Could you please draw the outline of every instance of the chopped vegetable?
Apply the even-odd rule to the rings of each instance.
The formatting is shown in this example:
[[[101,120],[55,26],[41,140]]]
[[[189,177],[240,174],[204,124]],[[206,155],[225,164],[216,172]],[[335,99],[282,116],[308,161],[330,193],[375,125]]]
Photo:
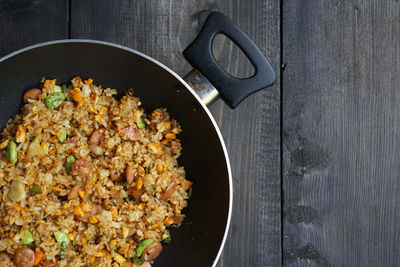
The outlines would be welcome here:
[[[145,128],[147,125],[143,118],[144,117],[141,117],[139,122],[137,124],[138,128],[141,129]]]
[[[140,257],[143,251],[150,245],[155,241],[152,239],[145,239],[140,242],[139,243],[135,251],[136,252],[136,256],[139,257]]]
[[[68,245],[64,242],[62,242],[61,245],[60,259],[64,259],[67,246]]]
[[[61,231],[55,231],[54,234],[56,241],[61,244],[63,242],[67,243],[65,244],[69,246],[70,240],[67,234]]]
[[[28,245],[32,243],[33,241],[34,243],[34,238],[32,233],[28,230],[30,229],[25,229],[25,231],[24,231],[21,239],[21,243],[24,245]]]
[[[71,166],[74,161],[75,163],[75,157],[73,155],[69,155],[66,159],[66,161],[64,165],[66,170],[68,174],[71,172]]]
[[[149,168],[147,167],[144,168],[146,174],[150,173],[149,172]]]
[[[122,186],[125,188],[129,185],[128,184],[127,182],[123,182]]]
[[[123,256],[118,253],[115,253],[114,256],[114,260],[121,265],[125,263],[126,261],[126,260]]]
[[[64,83],[61,87],[62,91],[65,91],[67,87]]]
[[[35,137],[32,142],[35,143],[39,144],[40,142],[38,138],[36,137]]]
[[[75,206],[73,209],[73,213],[74,215],[83,217],[85,215],[81,207],[79,206]]]
[[[165,135],[165,138],[168,139],[175,139],[176,137],[177,136],[173,133],[169,133]]]
[[[61,92],[55,92],[54,94],[50,94],[46,96],[45,103],[48,108],[53,109],[57,107],[62,104],[62,103],[65,99],[65,95]]]
[[[171,235],[169,230],[167,230],[168,236],[167,238],[162,241],[166,244],[170,244],[172,240]]]
[[[78,107],[81,107],[82,106],[84,102],[82,97],[81,90],[79,88],[75,88],[70,92],[70,96],[76,103],[77,101]]]
[[[54,88],[54,92],[62,92],[62,88],[60,86],[56,85]]]
[[[21,124],[17,126],[16,138],[16,142],[18,143],[22,143],[25,142],[26,138],[26,131],[24,127]]]
[[[17,162],[17,146],[15,142],[14,141],[10,141],[8,144],[7,148],[6,155],[9,161],[14,164]]]
[[[24,199],[25,199],[26,195],[24,188],[24,186],[21,182],[17,180],[13,180],[11,184],[9,189],[8,196],[11,200],[16,201],[20,201]]]
[[[39,187],[32,187],[34,188],[30,188],[29,191],[31,194],[41,194],[42,192],[41,188]]]
[[[58,135],[56,135],[57,139],[62,143],[67,139],[67,134],[65,133],[61,133]]]
[[[61,248],[60,259],[63,259],[65,256],[66,249],[70,242],[70,240],[67,234],[61,231],[55,231],[54,234],[56,240],[60,245],[61,243]]]
[[[141,266],[144,262],[144,260],[139,257],[135,257],[134,260],[133,259],[135,265]]]
[[[77,120],[75,119],[71,120],[70,123],[71,125],[75,125],[77,122]]]
[[[41,261],[44,254],[41,250],[37,250],[39,251],[35,251],[35,255],[34,266],[38,265]]]

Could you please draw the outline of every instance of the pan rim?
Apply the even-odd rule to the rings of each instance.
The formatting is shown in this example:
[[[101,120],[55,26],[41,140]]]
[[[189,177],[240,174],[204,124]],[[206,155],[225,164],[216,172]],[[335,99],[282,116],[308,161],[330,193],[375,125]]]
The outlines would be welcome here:
[[[228,173],[229,191],[229,204],[225,230],[220,247],[212,265],[212,267],[216,266],[224,248],[230,227],[233,201],[233,183],[231,167],[229,157],[225,143],[216,121],[207,107],[201,100],[194,90],[188,83],[184,81],[182,77],[181,77],[167,66],[153,58],[143,53],[131,48],[121,45],[109,42],[89,39],[61,39],[59,40],[47,41],[25,47],[10,53],[0,58],[0,63],[1,63],[12,57],[27,51],[46,46],[67,43],[88,43],[109,46],[124,50],[135,54],[154,63],[168,72],[176,78],[180,83],[186,87],[186,88],[198,102],[205,112],[213,125],[218,137],[224,153]]]

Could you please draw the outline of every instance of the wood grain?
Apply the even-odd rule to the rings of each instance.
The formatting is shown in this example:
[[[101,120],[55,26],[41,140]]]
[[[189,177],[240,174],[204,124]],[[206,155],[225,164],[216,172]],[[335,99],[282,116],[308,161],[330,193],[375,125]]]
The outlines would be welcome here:
[[[68,38],[68,18],[69,2],[64,0],[0,0],[0,56],[3,56],[18,49],[25,47],[29,45],[46,41],[58,39],[64,39]]]
[[[232,111],[220,101],[211,106],[211,110],[221,129],[228,148],[232,165],[234,181],[234,206],[231,230],[219,266],[277,266],[281,265],[280,197],[280,88],[278,82],[275,86],[250,97],[236,110]],[[163,1],[121,1],[107,1],[91,0],[86,1],[72,0],[71,11],[71,38],[88,38],[109,41],[125,45],[147,54],[162,62],[182,76],[192,69],[180,53],[193,40],[199,29],[199,20],[205,17],[204,10],[218,10],[229,16],[244,29],[269,58],[275,70],[279,70],[280,54],[279,13],[279,0],[257,1]],[[221,64],[231,73],[244,76],[250,73],[251,69],[244,58],[228,41],[221,39],[214,47]]]
[[[398,103],[400,99],[399,53],[400,9],[398,1],[341,1],[323,1],[289,0],[283,2],[283,61],[286,67],[283,73],[283,91],[284,219],[283,237],[285,266],[397,266],[400,260],[398,250],[400,246],[398,221],[400,216],[399,152],[400,148],[400,111]]]

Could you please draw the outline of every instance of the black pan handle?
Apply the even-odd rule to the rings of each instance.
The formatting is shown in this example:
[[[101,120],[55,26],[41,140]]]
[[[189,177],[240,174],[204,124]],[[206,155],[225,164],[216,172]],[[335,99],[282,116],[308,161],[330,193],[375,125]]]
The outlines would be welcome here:
[[[192,66],[200,71],[211,83],[219,92],[222,98],[231,109],[236,107],[248,96],[253,93],[271,85],[275,82],[275,73],[267,59],[251,39],[236,25],[226,16],[218,12],[212,12],[207,18],[203,26],[195,40],[182,52],[184,56]],[[249,78],[241,79],[233,77],[224,71],[219,65],[213,55],[212,46],[215,36],[220,33],[225,35],[229,38],[243,51],[255,68],[255,74]]]

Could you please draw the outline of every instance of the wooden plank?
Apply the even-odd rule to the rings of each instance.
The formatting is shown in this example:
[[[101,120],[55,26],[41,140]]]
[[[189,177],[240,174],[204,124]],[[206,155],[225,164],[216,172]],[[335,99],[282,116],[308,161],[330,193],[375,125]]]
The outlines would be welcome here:
[[[27,0],[0,0],[0,32],[0,56],[3,56],[18,49],[25,47],[29,45],[46,41],[58,39],[64,39],[68,38],[68,23],[69,1],[61,0],[39,0],[35,1]]]
[[[398,251],[400,247],[398,220],[400,215],[399,156],[400,143],[399,120],[400,109],[398,103],[400,97],[399,54],[400,25],[398,1],[347,0],[323,1],[291,0],[283,2],[283,61],[286,67],[283,73],[283,98],[284,210],[284,266],[397,266],[400,260]]]
[[[279,82],[273,87],[250,97],[237,110],[232,111],[220,102],[213,105],[211,110],[221,129],[229,150],[234,179],[234,205],[231,229],[219,266],[279,266],[281,263],[280,200],[280,105]],[[191,68],[181,55],[181,51],[193,40],[199,29],[198,18],[204,18],[203,10],[219,10],[233,19],[252,37],[271,61],[274,68],[279,71],[280,53],[279,16],[279,0],[257,1],[240,1],[236,0],[212,1],[158,1],[157,6],[151,1],[100,1],[96,0],[86,1],[72,0],[72,18],[71,37],[76,38],[89,38],[110,41],[131,47],[147,54],[162,62],[181,75],[186,74]],[[234,74],[243,76],[251,71],[245,60],[226,40],[220,40],[216,45],[215,50],[222,65]]]

